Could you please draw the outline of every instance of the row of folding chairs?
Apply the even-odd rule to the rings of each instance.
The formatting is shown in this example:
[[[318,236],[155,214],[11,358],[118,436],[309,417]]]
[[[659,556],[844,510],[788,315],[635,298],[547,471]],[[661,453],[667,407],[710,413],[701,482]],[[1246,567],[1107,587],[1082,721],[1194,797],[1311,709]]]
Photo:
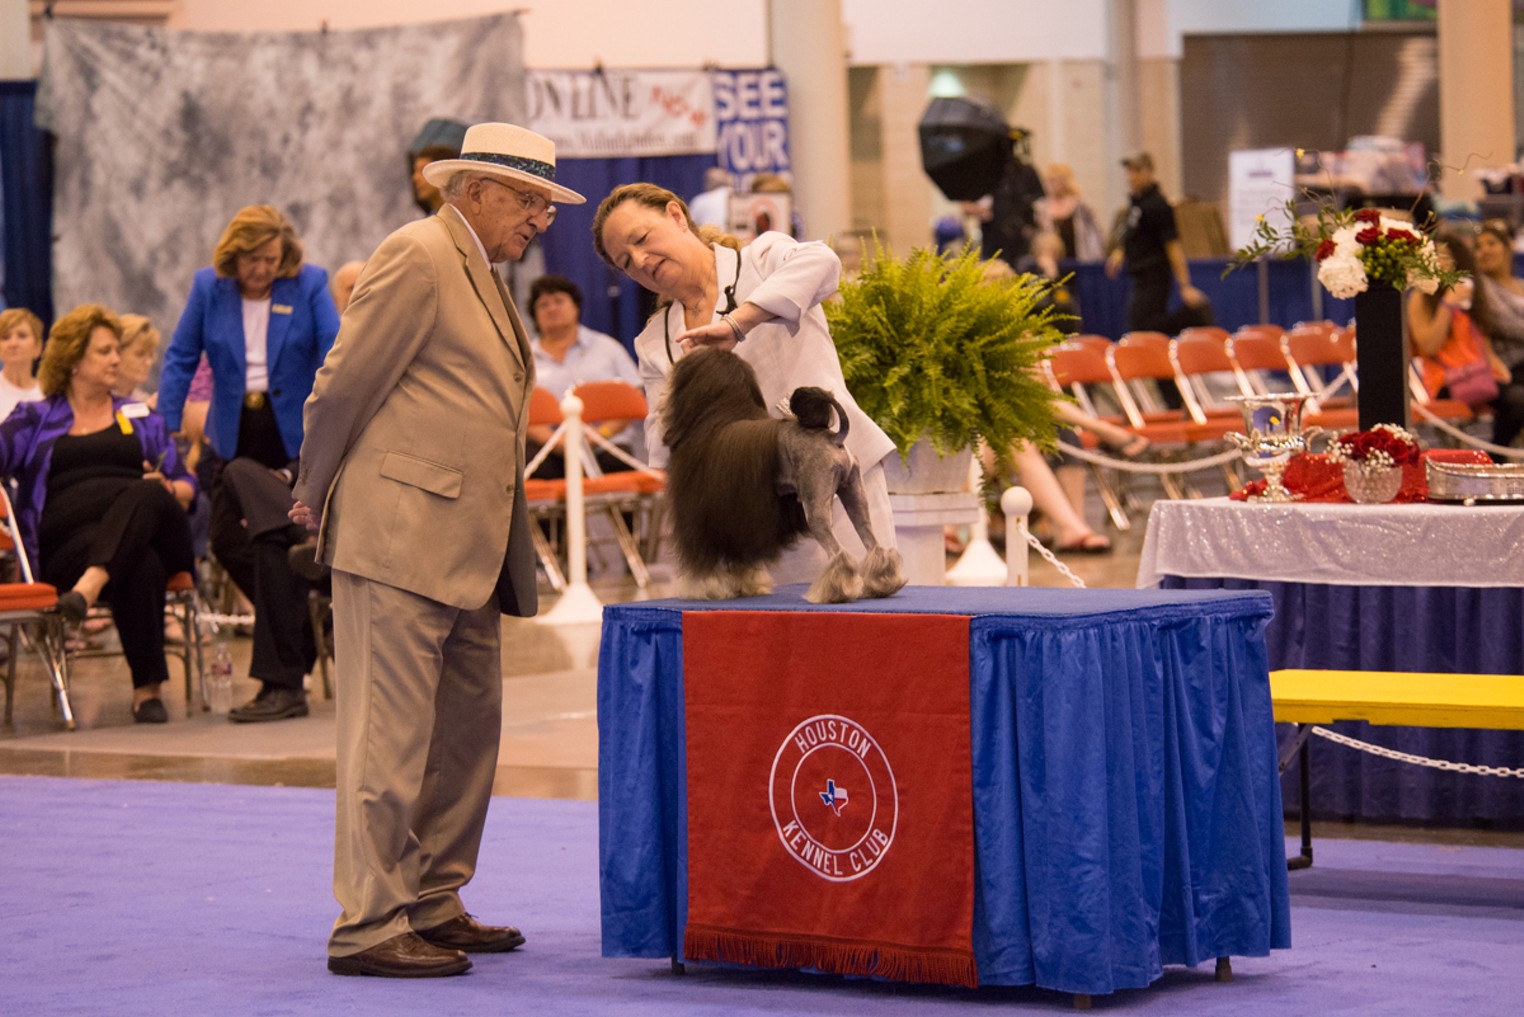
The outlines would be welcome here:
[[[603,435],[599,426],[609,424],[635,425],[645,421],[648,406],[640,390],[623,381],[584,382],[571,390],[582,402],[581,435],[572,433],[558,400],[551,392],[537,387],[531,397],[529,424],[552,427],[552,436],[526,466],[526,496],[532,521],[531,533],[541,567],[551,588],[560,593],[565,587],[564,536],[567,519],[567,483],[564,479],[536,477],[536,471],[558,449],[564,457],[572,447],[583,468],[584,524],[594,516],[606,519],[637,587],[644,588],[651,582],[648,564],[659,554],[661,526],[661,497],[665,477]],[[603,473],[593,450],[601,449],[632,467],[628,471]]]

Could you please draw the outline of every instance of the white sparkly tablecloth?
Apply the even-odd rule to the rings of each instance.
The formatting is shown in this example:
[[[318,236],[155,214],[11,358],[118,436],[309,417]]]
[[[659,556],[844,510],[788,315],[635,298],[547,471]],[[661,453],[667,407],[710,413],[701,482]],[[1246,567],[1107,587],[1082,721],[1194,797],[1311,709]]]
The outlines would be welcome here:
[[[1151,509],[1136,585],[1154,587],[1166,575],[1185,577],[1237,577],[1257,580],[1345,585],[1495,587],[1524,587],[1524,505],[1483,505],[1295,503],[1283,505],[1240,502],[1224,498],[1156,501]]]

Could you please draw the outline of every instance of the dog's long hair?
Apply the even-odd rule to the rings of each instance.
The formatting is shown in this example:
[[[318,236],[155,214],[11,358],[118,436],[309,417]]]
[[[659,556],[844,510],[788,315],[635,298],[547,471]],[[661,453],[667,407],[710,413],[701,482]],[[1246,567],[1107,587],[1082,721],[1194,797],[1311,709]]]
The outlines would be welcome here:
[[[809,529],[797,498],[778,494],[779,451],[777,433],[783,422],[770,417],[751,366],[737,356],[702,350],[679,359],[672,373],[662,416],[664,440],[670,451],[666,483],[677,558],[681,567],[692,574],[709,575],[734,562],[760,566],[775,559]]]

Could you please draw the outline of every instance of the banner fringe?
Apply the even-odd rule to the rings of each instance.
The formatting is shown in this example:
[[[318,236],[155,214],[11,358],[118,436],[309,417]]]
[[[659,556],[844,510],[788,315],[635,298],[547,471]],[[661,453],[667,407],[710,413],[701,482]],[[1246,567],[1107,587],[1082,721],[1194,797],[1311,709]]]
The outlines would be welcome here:
[[[767,968],[807,968],[839,974],[878,977],[897,981],[954,985],[976,988],[978,984],[976,963],[971,951],[934,951],[883,944],[837,942],[813,938],[749,932],[689,925],[684,934],[684,956],[696,960],[708,960]]]

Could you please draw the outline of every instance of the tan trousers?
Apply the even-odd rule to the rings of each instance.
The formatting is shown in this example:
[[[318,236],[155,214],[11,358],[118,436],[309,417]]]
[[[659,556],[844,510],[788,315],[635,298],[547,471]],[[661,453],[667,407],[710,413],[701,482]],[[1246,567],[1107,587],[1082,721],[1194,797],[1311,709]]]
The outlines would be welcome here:
[[[495,594],[484,607],[469,612],[337,570],[332,573],[337,727],[337,802],[334,891],[342,910],[329,939],[329,955],[346,957],[410,930],[431,928],[463,912],[459,891],[473,876],[496,768],[501,726],[501,619]]]

